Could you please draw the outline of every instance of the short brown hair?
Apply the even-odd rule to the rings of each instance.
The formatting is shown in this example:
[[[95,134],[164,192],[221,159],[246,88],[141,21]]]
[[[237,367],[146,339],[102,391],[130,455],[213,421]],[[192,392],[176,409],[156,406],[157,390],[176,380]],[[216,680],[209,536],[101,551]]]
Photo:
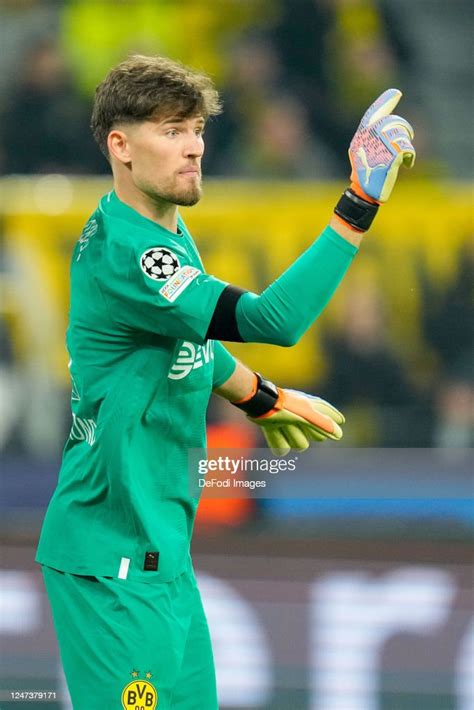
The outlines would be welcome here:
[[[206,119],[221,112],[221,105],[218,94],[211,79],[206,74],[189,69],[180,63],[164,57],[154,56],[132,55],[112,69],[96,90],[91,122],[91,128],[95,139],[104,155],[108,158],[107,140],[110,130],[119,123],[138,123],[152,118],[171,115],[182,118],[200,115]]]

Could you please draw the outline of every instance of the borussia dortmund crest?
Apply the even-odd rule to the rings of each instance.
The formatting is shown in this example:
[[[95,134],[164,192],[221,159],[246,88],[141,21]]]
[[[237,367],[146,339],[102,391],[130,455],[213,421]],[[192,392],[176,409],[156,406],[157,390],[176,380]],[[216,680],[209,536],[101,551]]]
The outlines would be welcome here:
[[[121,702],[124,710],[135,710],[138,708],[141,710],[155,710],[158,702],[158,694],[154,686],[150,681],[152,677],[152,673],[148,671],[145,675],[146,680],[139,680],[140,672],[134,669],[131,673],[133,680],[125,686],[122,692]]]

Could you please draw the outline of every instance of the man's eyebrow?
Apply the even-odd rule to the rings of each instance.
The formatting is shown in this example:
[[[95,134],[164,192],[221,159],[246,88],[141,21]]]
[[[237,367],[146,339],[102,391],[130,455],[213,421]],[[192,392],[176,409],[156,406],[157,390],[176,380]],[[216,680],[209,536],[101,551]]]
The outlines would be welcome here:
[[[182,117],[171,117],[167,119],[166,119],[161,122],[163,126],[164,125],[175,123],[182,123],[187,120],[188,120],[188,118]],[[196,120],[200,123],[205,124],[205,119],[202,117],[196,117]]]

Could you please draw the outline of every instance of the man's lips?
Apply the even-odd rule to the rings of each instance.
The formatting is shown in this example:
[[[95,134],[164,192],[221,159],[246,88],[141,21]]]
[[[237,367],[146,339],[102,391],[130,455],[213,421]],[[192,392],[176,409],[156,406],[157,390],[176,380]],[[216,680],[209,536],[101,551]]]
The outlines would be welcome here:
[[[200,169],[196,167],[189,167],[179,171],[179,174],[190,176],[199,176],[200,178]]]

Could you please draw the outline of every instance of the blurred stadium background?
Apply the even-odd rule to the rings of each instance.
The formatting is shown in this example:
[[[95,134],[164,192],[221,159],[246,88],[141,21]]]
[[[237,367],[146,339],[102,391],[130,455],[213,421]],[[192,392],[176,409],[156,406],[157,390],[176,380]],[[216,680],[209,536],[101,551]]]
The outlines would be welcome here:
[[[163,53],[212,73],[224,97],[225,113],[208,126],[205,195],[199,206],[184,213],[210,271],[249,289],[260,290],[321,231],[347,178],[346,147],[365,107],[384,89],[394,85],[404,90],[401,111],[415,126],[418,160],[412,175],[403,175],[389,205],[384,207],[340,291],[312,331],[292,350],[261,346],[230,346],[235,354],[279,383],[326,396],[347,414],[344,446],[379,449],[381,481],[401,484],[405,500],[386,496],[339,501],[294,500],[290,476],[279,500],[204,501],[195,534],[194,556],[214,640],[221,708],[239,710],[474,710],[474,643],[472,555],[473,485],[469,470],[473,432],[472,55],[472,2],[461,0],[0,0],[0,381],[1,521],[0,707],[31,707],[31,702],[11,701],[11,691],[55,691],[56,701],[42,702],[42,708],[69,707],[41,576],[32,559],[41,520],[56,479],[62,446],[70,428],[68,371],[64,342],[68,303],[68,263],[71,249],[99,196],[111,187],[107,167],[89,136],[88,125],[93,89],[110,67],[130,52]],[[209,445],[247,449],[260,443],[231,408],[213,400],[209,410]],[[418,451],[402,481],[387,448]],[[429,480],[428,492],[412,500],[405,494]],[[459,459],[442,457],[446,449],[458,449]],[[442,465],[431,468],[432,451]],[[364,488],[364,471],[354,470]]]

